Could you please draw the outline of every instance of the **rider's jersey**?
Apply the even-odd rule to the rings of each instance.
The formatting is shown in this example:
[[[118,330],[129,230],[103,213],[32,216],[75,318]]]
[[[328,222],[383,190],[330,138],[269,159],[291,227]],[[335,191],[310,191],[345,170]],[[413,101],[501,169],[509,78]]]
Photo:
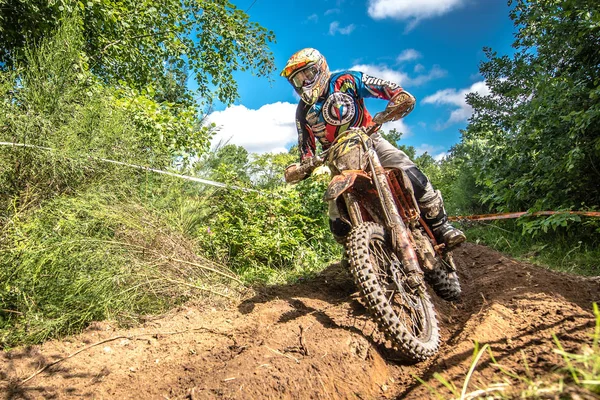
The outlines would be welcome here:
[[[324,96],[320,97],[314,105],[309,106],[301,100],[298,106],[296,114],[296,122],[298,133],[298,140],[301,160],[314,156],[316,148],[316,139],[320,142],[324,149],[328,148],[337,136],[349,128],[366,127],[373,124],[372,119],[364,104],[364,98],[369,97],[389,100],[395,95],[403,91],[399,85],[385,80],[372,77],[357,71],[345,71],[332,74],[327,91]]]

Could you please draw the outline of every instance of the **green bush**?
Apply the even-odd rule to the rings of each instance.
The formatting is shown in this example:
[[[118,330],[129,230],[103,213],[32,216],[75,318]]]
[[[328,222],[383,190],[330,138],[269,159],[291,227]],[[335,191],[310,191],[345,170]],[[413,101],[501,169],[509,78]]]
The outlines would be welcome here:
[[[208,277],[202,266],[210,263],[195,255],[194,243],[173,231],[159,215],[153,215],[136,200],[132,193],[124,192],[115,193],[115,185],[94,189],[76,196],[60,196],[45,202],[42,207],[32,212],[16,214],[4,228],[0,248],[0,348],[24,342],[33,343],[55,336],[75,332],[95,320],[114,319],[123,322],[135,320],[139,315],[157,312],[193,297],[192,285],[199,291],[233,292],[225,287],[220,274]]]
[[[329,231],[325,203],[321,200],[327,183],[325,178],[312,178],[293,187],[279,187],[258,193],[239,190],[211,190],[195,198],[172,198],[176,205],[170,205],[164,209],[183,230],[198,240],[199,246],[205,255],[226,265],[239,274],[243,281],[249,283],[282,283],[319,270],[341,255],[341,249],[333,240]]]
[[[559,271],[591,276],[600,275],[600,239],[595,233],[597,222],[592,219],[584,219],[576,226],[560,226],[541,234],[532,235],[523,229],[533,222],[537,225],[545,222],[546,218],[524,217],[518,220],[500,221],[481,223],[466,223],[465,230],[469,241],[489,246],[497,250],[522,260],[541,265]],[[542,232],[537,227],[534,232]]]

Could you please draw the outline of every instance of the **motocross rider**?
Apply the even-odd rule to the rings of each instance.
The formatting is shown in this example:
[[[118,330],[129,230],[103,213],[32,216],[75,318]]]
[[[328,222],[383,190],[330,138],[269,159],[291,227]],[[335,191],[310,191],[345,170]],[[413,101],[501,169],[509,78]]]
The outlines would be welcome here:
[[[316,151],[316,139],[320,142],[323,149],[327,149],[339,134],[349,128],[366,127],[403,118],[411,112],[415,104],[415,98],[398,85],[357,71],[344,71],[331,73],[324,57],[317,49],[307,48],[294,53],[281,73],[290,83],[301,99],[297,107],[296,122],[301,162],[310,162]],[[423,217],[432,230],[438,243],[445,243],[448,248],[452,248],[466,240],[465,234],[449,223],[440,192],[435,190],[429,180],[417,167],[404,152],[393,146],[377,132],[371,136],[375,150],[383,167],[403,169],[413,185],[414,193]],[[351,227],[341,219],[334,201],[329,201],[330,229],[338,242],[343,243]],[[370,97],[389,100],[386,109],[372,117],[364,106],[364,97]],[[285,178],[288,183],[307,177],[299,177],[294,173],[300,164],[293,164],[286,169]]]

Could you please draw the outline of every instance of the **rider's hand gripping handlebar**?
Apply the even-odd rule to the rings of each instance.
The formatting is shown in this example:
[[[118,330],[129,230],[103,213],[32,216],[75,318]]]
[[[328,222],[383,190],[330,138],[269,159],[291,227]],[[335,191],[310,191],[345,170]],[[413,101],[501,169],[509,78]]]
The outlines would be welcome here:
[[[315,169],[323,164],[327,156],[329,148],[318,155],[304,160],[300,163],[295,163],[288,166],[284,173],[284,178],[287,183],[295,184],[307,178]],[[382,126],[377,123],[366,128],[362,128],[369,137],[378,130]],[[330,148],[337,142],[334,140],[334,141],[330,146]]]
[[[323,164],[323,158],[319,155],[304,160],[302,163],[296,163],[292,164],[286,168],[284,175],[286,182],[294,184],[299,182],[303,180],[309,176],[312,172],[316,168]]]

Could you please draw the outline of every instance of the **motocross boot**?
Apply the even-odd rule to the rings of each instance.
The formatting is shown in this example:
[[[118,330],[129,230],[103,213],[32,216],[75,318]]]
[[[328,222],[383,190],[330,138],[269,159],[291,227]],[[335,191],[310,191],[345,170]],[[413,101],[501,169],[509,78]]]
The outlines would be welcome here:
[[[443,200],[440,191],[432,191],[418,202],[423,217],[431,229],[438,243],[444,243],[448,249],[453,248],[466,241],[466,237],[462,231],[454,227],[448,222],[448,218],[444,208]]]

